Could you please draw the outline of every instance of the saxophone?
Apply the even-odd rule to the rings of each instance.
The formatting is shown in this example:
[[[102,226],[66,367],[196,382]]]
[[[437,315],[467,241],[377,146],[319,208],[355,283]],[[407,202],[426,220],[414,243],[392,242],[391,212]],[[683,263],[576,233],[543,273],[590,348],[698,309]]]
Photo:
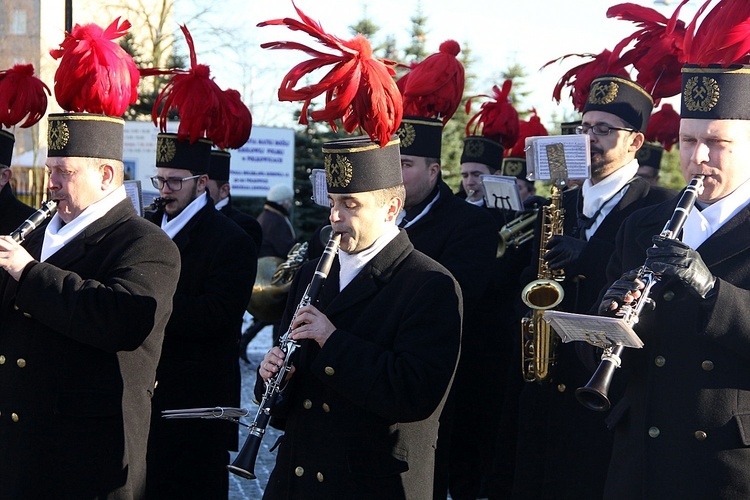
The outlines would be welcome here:
[[[545,247],[553,235],[563,235],[564,210],[562,206],[562,191],[556,184],[551,187],[551,203],[542,208],[542,225],[540,238],[537,279],[526,285],[522,291],[522,300],[532,311],[531,317],[523,318],[521,323],[522,343],[522,371],[525,382],[543,382],[549,379],[551,370],[555,363],[555,351],[559,338],[543,318],[544,311],[555,307],[563,300],[564,292],[560,283],[565,279],[564,270],[552,270],[544,259]]]

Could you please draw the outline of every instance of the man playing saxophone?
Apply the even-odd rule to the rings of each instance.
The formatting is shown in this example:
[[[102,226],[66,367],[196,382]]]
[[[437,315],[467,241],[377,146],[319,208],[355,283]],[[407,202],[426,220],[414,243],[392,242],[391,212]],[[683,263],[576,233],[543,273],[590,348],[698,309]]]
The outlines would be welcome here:
[[[634,156],[644,141],[644,135],[653,106],[653,99],[641,86],[622,76],[602,75],[592,81],[578,133],[589,135],[591,150],[591,178],[586,180],[581,188],[562,192],[563,232],[550,237],[544,249],[539,248],[540,237],[535,237],[532,271],[537,271],[537,260],[541,255],[551,272],[564,270],[565,278],[562,284],[564,296],[558,309],[570,312],[585,312],[597,302],[599,290],[606,285],[604,274],[608,260],[613,251],[616,232],[625,217],[637,209],[663,201],[669,197],[665,189],[652,187],[636,175],[638,163]],[[513,491],[517,498],[601,498],[605,471],[611,447],[611,439],[602,415],[586,410],[575,399],[574,390],[588,381],[590,374],[579,360],[572,344],[561,344],[556,347],[555,362],[545,383],[525,383],[519,397],[519,422],[516,465]],[[529,271],[527,283],[533,279]]]
[[[669,239],[658,235],[679,198],[640,211],[628,218],[617,239],[616,251],[607,271],[610,283],[626,272],[605,294],[599,306],[600,313],[610,313],[639,295],[640,283],[633,282],[633,270],[643,263],[662,279],[650,293],[657,307],[643,313],[635,330],[645,343],[644,349],[625,349],[621,363],[627,370],[617,370],[613,377],[627,383],[625,397],[613,408],[614,447],[605,490],[605,498],[750,498],[750,462],[747,426],[750,416],[750,398],[748,364],[750,353],[750,324],[746,308],[750,297],[750,169],[746,166],[750,153],[750,108],[746,96],[750,89],[750,65],[734,65],[727,68],[686,65],[682,70],[682,104],[679,142],[681,170],[686,181],[695,175],[705,175],[703,191],[688,216],[682,234]],[[707,92],[716,98],[700,106]]]
[[[295,276],[282,326],[285,331],[292,319],[290,337],[302,344],[291,363],[293,371],[271,424],[286,429],[264,498],[347,498],[432,499],[433,469],[439,417],[456,366],[461,332],[461,294],[457,284],[444,267],[414,249],[406,232],[395,225],[404,197],[397,137],[383,147],[364,138],[350,138],[323,144],[331,211],[330,216],[333,231],[342,234],[340,250],[316,302],[300,308],[295,318],[291,318],[318,262],[306,263]],[[284,355],[279,347],[273,347],[260,364],[256,395],[260,399],[266,382],[278,372]]]

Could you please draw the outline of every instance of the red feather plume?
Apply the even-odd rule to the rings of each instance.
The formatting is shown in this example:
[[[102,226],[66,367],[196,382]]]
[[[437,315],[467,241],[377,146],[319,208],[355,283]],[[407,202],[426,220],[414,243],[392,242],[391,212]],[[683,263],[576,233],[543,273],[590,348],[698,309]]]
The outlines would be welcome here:
[[[610,51],[606,49],[598,55],[590,54],[569,54],[548,62],[541,69],[572,56],[590,58],[590,61],[577,66],[571,69],[562,76],[554,88],[553,99],[560,104],[563,87],[570,87],[570,95],[574,107],[577,111],[582,112],[588,97],[591,84],[596,77],[606,74],[614,74],[628,78],[630,77],[625,69],[625,64],[618,60],[612,60]]]
[[[460,45],[455,40],[447,40],[440,45],[439,52],[431,55],[413,67],[411,71],[399,80],[400,86],[403,96],[404,114],[410,116],[441,118],[444,125],[449,121],[459,106],[463,96],[464,84],[464,69],[457,57],[460,51]]]
[[[236,90],[232,89],[227,89],[221,93],[221,117],[211,129],[207,131],[207,135],[213,142],[218,147],[222,149],[237,149],[241,147],[246,143],[250,136],[252,125],[252,117],[250,111],[242,101],[240,93]]]
[[[646,140],[650,142],[657,142],[661,143],[666,151],[670,151],[674,144],[678,142],[679,138],[680,116],[669,103],[664,103],[659,110],[651,115],[645,135]]]
[[[511,148],[506,150],[506,156],[521,157],[525,157],[525,139],[528,137],[543,136],[547,136],[548,132],[542,123],[535,108],[531,109],[532,114],[527,121],[519,121],[519,134],[516,142]]]
[[[54,92],[60,106],[67,111],[101,113],[110,116],[121,116],[137,99],[137,86],[139,78],[139,72],[132,57],[113,41],[126,34],[131,25],[127,19],[118,25],[119,17],[104,30],[96,24],[76,25],[71,33],[67,33],[59,48],[49,51],[53,59],[60,59],[60,65],[55,74]]]
[[[45,114],[48,103],[47,95],[50,94],[50,89],[38,78],[34,74],[33,64],[18,64],[9,69],[0,71],[0,123],[4,126],[10,128],[22,122],[20,128],[27,128],[38,122]]]
[[[470,113],[471,101],[478,97],[485,97],[491,99],[481,104],[480,109],[467,123],[466,130],[467,135],[477,135],[481,125],[481,135],[501,143],[505,149],[510,148],[517,140],[519,132],[519,122],[518,113],[508,99],[512,84],[512,80],[506,80],[501,89],[493,85],[493,95],[479,95],[470,97],[466,104],[466,112]]]
[[[748,53],[750,49],[750,2],[739,0],[720,0],[705,17],[693,36],[693,31],[699,17],[713,0],[707,0],[701,7],[688,27],[688,33],[685,39],[685,48],[688,62],[701,65],[718,64],[725,66],[738,63],[745,64],[749,62]]]
[[[301,20],[286,18],[266,21],[258,24],[259,27],[274,25],[285,26],[294,31],[301,31],[311,36],[324,46],[340,53],[332,54],[319,51],[301,43],[282,41],[264,43],[260,47],[271,49],[294,49],[302,51],[313,57],[296,65],[285,75],[278,92],[280,101],[304,101],[299,123],[308,124],[308,109],[313,99],[325,93],[325,105],[323,109],[310,112],[309,118],[316,121],[327,121],[334,131],[338,130],[334,121],[341,118],[345,130],[350,134],[358,127],[362,128],[373,141],[378,141],[383,148],[399,127],[403,112],[402,97],[393,79],[395,73],[392,62],[374,58],[372,49],[367,39],[359,35],[348,41],[326,33],[320,25],[302,12],[293,2],[294,7]],[[334,65],[323,78],[316,84],[295,88],[300,80],[310,73],[330,65]]]
[[[191,66],[189,70],[176,69],[166,70],[142,70],[142,75],[165,74],[170,74],[174,75],[161,91],[156,99],[152,112],[152,117],[154,124],[159,126],[161,132],[166,132],[169,113],[174,110],[178,113],[180,120],[177,134],[180,141],[189,139],[190,144],[207,135],[209,130],[216,132],[222,127],[221,118],[221,109],[224,95],[219,87],[210,76],[210,68],[206,65],[198,64],[192,37],[185,25],[179,26],[185,36],[189,50]]]
[[[682,6],[690,0],[683,0],[669,19],[654,9],[630,3],[619,4],[609,8],[607,12],[607,17],[630,21],[641,28],[617,44],[611,55],[612,60],[620,59],[625,66],[632,64],[638,72],[636,81],[650,93],[655,100],[679,94],[681,89],[681,69],[685,62],[683,42],[686,31],[685,23],[677,18]],[[631,49],[622,54],[620,52],[632,42],[636,42]]]

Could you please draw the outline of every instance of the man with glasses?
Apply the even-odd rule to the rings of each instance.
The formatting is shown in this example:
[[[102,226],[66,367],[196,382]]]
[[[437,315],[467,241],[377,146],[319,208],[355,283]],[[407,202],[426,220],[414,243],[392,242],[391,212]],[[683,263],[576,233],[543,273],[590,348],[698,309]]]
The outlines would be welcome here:
[[[226,498],[228,494],[228,476],[229,450],[237,448],[238,429],[235,424],[218,420],[163,420],[160,415],[162,410],[201,407],[240,407],[240,374],[237,354],[243,315],[251,294],[257,267],[257,248],[252,239],[236,224],[216,209],[207,189],[211,142],[206,139],[180,141],[176,134],[158,134],[156,160],[157,174],[151,179],[166,204],[148,217],[170,236],[179,249],[182,267],[174,299],[173,312],[166,329],[161,359],[157,371],[148,453],[148,498]]]
[[[564,298],[558,309],[570,312],[586,312],[598,302],[599,291],[606,285],[606,265],[614,250],[615,236],[623,220],[636,209],[664,201],[670,197],[668,190],[653,186],[636,175],[639,165],[635,155],[645,142],[644,135],[653,106],[652,97],[639,85],[621,76],[605,75],[593,79],[577,134],[589,134],[591,150],[591,175],[580,188],[563,192],[564,225],[563,234],[550,238],[544,258],[552,269],[565,269]],[[526,383],[520,396],[518,452],[513,493],[519,498],[601,498],[611,447],[611,436],[605,425],[604,415],[584,408],[574,397],[575,389],[586,384],[592,372],[577,358],[574,344],[559,344],[556,349],[557,361],[549,384]],[[536,278],[539,238],[537,234],[532,264],[528,269],[524,283]]]

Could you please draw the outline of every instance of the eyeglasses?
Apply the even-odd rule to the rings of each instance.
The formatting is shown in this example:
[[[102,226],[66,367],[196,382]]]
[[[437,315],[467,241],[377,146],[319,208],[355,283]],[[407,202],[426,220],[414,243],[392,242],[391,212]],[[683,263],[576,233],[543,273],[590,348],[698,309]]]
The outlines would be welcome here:
[[[590,130],[594,135],[601,136],[605,136],[609,135],[610,131],[615,130],[627,131],[631,133],[636,132],[636,130],[627,128],[615,127],[603,124],[596,124],[594,125],[583,125],[577,126],[575,130],[576,134],[580,135],[587,134]]]
[[[167,179],[157,176],[151,177],[152,184],[154,188],[161,190],[166,185],[170,191],[178,191],[182,189],[183,182],[189,180],[194,179],[200,177],[200,175],[194,175],[189,177],[183,178],[171,178]]]

